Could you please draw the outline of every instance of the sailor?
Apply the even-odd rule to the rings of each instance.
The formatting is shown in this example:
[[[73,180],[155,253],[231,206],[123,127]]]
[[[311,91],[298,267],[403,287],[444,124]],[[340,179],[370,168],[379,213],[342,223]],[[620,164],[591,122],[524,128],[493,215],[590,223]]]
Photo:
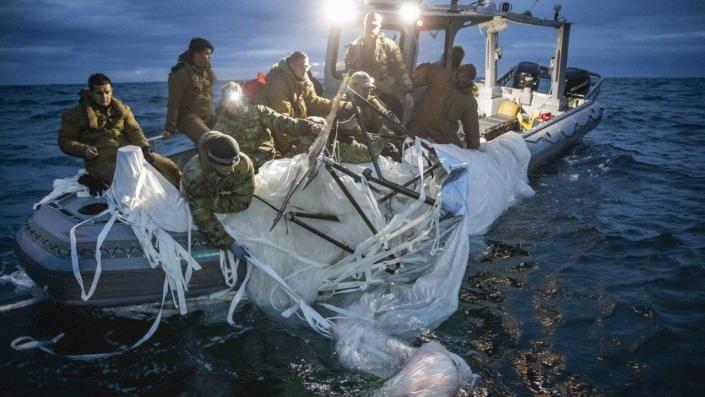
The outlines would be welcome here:
[[[462,46],[455,46],[452,48],[451,61],[451,67],[452,71],[456,71],[460,65],[461,65],[465,55],[465,52]]]
[[[312,141],[322,129],[320,125],[304,119],[295,119],[279,113],[263,105],[251,105],[247,103],[243,95],[243,91],[239,84],[231,81],[225,84],[222,89],[222,98],[216,110],[217,116],[216,130],[229,135],[241,143],[240,150],[245,153],[251,158],[256,172],[266,161],[281,157],[275,146],[273,135],[295,137],[310,136]],[[295,153],[297,148],[292,148]]]
[[[474,95],[474,79],[476,75],[476,70],[473,64],[466,64],[459,66],[457,70],[452,72],[439,65],[433,64],[413,75],[414,86],[429,86],[414,111],[409,126],[409,130],[412,135],[432,140],[437,143],[445,144],[450,143],[471,149],[479,148],[480,140],[477,102]],[[461,140],[458,133],[461,125],[465,136],[464,142]]]
[[[168,81],[169,86],[166,123],[161,135],[168,137],[177,130],[188,136],[196,145],[201,135],[211,130],[215,123],[215,116],[212,104],[212,87],[217,77],[211,67],[211,60],[214,47],[208,40],[196,37],[191,40],[188,50],[179,55],[178,62],[171,70]]]
[[[267,76],[267,82],[259,93],[257,99],[257,103],[268,107],[279,113],[290,117],[302,119],[312,116],[325,117],[331,110],[333,104],[330,100],[317,95],[313,84],[306,74],[310,68],[308,56],[300,51],[296,51],[272,66]],[[297,146],[297,137],[284,133],[273,135],[277,149],[284,157]]]
[[[343,163],[367,163],[371,161],[370,152],[367,145],[363,143],[360,121],[355,118],[338,123],[337,133],[339,142],[338,151],[339,160]],[[366,130],[370,135],[371,152],[375,157],[381,154],[387,143],[386,137],[395,136],[383,123],[382,117],[367,106],[358,105],[362,122]],[[385,106],[374,94],[374,80],[367,72],[357,71],[350,77],[349,88],[382,112],[390,112]]]
[[[88,176],[82,177],[81,183],[86,184],[94,192],[105,190],[112,182],[116,165],[117,149],[122,146],[131,145],[140,147],[146,160],[156,168],[173,184],[178,187],[181,176],[179,168],[169,159],[153,152],[141,128],[129,107],[113,96],[111,81],[105,74],[95,73],[88,78],[88,89],[80,92],[79,103],[63,113],[58,139],[60,149],[66,154],[83,159]]]
[[[351,74],[357,71],[365,71],[375,79],[379,97],[395,114],[401,120],[403,115],[403,108],[399,98],[403,96],[405,105],[410,109],[414,104],[412,93],[413,86],[405,63],[402,56],[401,51],[394,41],[385,37],[381,31],[382,21],[382,16],[375,12],[368,12],[364,19],[364,34],[348,45],[345,57],[345,65],[347,73]]]
[[[255,187],[254,168],[250,159],[246,154],[240,152],[238,142],[228,135],[215,131],[210,131],[201,136],[198,146],[198,154],[191,159],[184,168],[182,184],[182,191],[189,205],[193,219],[199,230],[209,241],[214,246],[222,250],[230,249],[238,257],[242,258],[244,254],[244,249],[234,242],[233,238],[228,235],[220,221],[216,218],[215,213],[237,213],[248,208],[253,197]]]

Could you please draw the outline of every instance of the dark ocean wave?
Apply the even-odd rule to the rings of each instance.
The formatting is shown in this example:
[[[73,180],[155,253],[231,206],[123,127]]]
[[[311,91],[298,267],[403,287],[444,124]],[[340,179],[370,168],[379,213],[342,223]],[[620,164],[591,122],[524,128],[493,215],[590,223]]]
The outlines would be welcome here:
[[[64,99],[62,100],[58,100],[47,103],[47,105],[56,106],[64,106],[69,107],[74,105],[78,103],[76,99]]]
[[[36,122],[48,120],[52,120],[57,119],[57,113],[55,112],[47,112],[45,113],[41,113],[30,116],[28,121],[32,122]]]
[[[630,153],[623,153],[619,154],[605,162],[605,166],[610,168],[607,172],[618,175],[621,174],[633,175],[638,174],[652,180],[666,180],[675,183],[693,183],[692,187],[697,189],[698,183],[705,181],[705,176],[702,172],[704,169],[697,165],[694,166],[675,161],[667,163],[663,163],[659,164],[659,160],[652,157],[650,158],[635,150]]]

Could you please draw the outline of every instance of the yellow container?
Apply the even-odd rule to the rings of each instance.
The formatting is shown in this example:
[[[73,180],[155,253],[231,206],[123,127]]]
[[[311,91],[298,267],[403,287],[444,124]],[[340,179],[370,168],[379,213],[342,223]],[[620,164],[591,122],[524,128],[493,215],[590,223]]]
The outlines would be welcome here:
[[[498,109],[497,114],[506,116],[510,117],[514,117],[518,114],[521,109],[520,105],[514,101],[510,100],[505,100],[500,104]]]

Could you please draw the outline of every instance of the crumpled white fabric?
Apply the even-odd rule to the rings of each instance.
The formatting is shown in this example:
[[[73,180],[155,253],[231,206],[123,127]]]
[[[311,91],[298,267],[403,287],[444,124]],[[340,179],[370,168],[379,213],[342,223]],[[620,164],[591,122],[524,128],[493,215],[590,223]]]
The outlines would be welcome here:
[[[359,270],[358,298],[346,307],[324,304],[341,319],[333,325],[340,360],[349,367],[384,377],[400,374],[385,386],[385,395],[395,395],[392,390],[417,391],[432,395],[472,384],[476,379],[465,362],[443,349],[428,347],[418,353],[415,360],[407,361],[416,351],[400,339],[422,329],[436,327],[457,310],[459,290],[470,255],[469,236],[483,234],[502,213],[519,199],[534,194],[528,183],[527,172],[530,154],[519,134],[509,133],[482,145],[481,150],[466,150],[450,145],[435,145],[446,166],[449,159],[461,173],[456,179],[461,185],[458,196],[462,201],[460,222],[434,223],[431,218],[439,214],[432,208],[415,200],[403,197],[394,198],[390,207],[375,208],[376,204],[364,190],[365,184],[346,179],[346,183],[369,215],[385,214],[385,219],[374,218],[376,223],[386,222],[384,233],[394,234],[402,230],[396,239],[387,241],[383,235],[371,236],[324,169],[319,173],[313,189],[296,193],[289,209],[337,214],[345,223],[345,234],[335,234],[339,225],[317,221],[317,227],[357,248],[356,255],[346,256],[342,251],[317,237],[290,224],[289,231],[280,223],[271,236],[264,225],[255,225],[261,216],[273,219],[274,213],[257,204],[247,211],[221,219],[234,230],[233,236],[253,249],[254,255],[272,267],[307,303],[326,298],[318,293],[334,284],[343,288],[356,273],[341,271],[348,279],[333,278],[336,268]],[[260,272],[254,270],[252,278],[260,280],[248,286],[248,294],[262,307],[289,315],[297,309],[283,294],[278,294],[279,287]],[[382,260],[372,263],[368,259],[378,254],[382,243],[393,249],[395,243],[400,245],[424,233],[426,238],[405,248],[397,262],[399,269],[394,276],[383,273]],[[278,166],[276,161],[263,166],[262,184],[258,176],[258,194],[273,199],[277,208],[287,188],[271,183],[275,175],[287,175],[285,170],[268,174]],[[420,156],[412,151],[405,153],[405,164],[382,163],[383,174],[413,176]],[[423,191],[437,197],[438,187],[428,180]],[[431,379],[457,379],[449,386]],[[285,186],[289,181],[286,176],[278,178]],[[435,249],[430,245],[434,237],[439,240]],[[403,228],[414,222],[419,222],[408,230]],[[284,169],[292,169],[290,162]],[[251,217],[253,208],[257,216]]]
[[[67,193],[75,193],[79,197],[89,197],[89,191],[87,187],[79,183],[78,178],[85,173],[85,169],[81,169],[72,177],[59,179],[55,179],[52,183],[53,187],[52,191],[38,202],[33,205],[33,210],[36,210],[40,206],[59,197],[60,196]]]
[[[220,214],[219,218],[237,241],[246,246],[253,256],[247,288],[248,297],[267,311],[287,317],[297,314],[320,332],[335,334],[340,361],[352,368],[387,378],[395,374],[380,392],[384,395],[397,395],[415,391],[437,396],[472,384],[475,378],[464,360],[435,344],[413,349],[403,340],[419,330],[438,326],[457,310],[459,290],[470,255],[469,236],[483,234],[499,216],[519,199],[533,194],[526,175],[530,155],[520,135],[509,133],[482,145],[479,151],[464,150],[450,145],[435,145],[446,166],[450,160],[461,173],[459,194],[461,218],[441,220],[440,204],[432,207],[410,198],[397,196],[388,204],[379,205],[364,179],[360,184],[341,174],[343,181],[379,232],[375,236],[364,223],[324,168],[306,189],[295,194],[286,210],[336,215],[340,222],[300,218],[305,222],[355,249],[352,255],[286,220],[280,221],[270,234],[269,229],[277,211],[255,198],[249,208],[237,214]],[[188,207],[180,196],[164,186],[164,178],[149,166],[146,173],[142,182],[135,181],[138,169],[125,169],[128,178],[110,193],[118,205],[140,210],[162,229],[181,232],[188,225],[181,215]],[[256,178],[256,194],[275,207],[279,207],[304,157],[270,161],[263,166]],[[380,161],[384,174],[399,183],[412,178],[424,167],[418,143],[404,154],[404,164]],[[426,178],[411,188],[442,201],[439,180]],[[309,304],[323,303],[335,322],[331,322],[311,312]],[[144,183],[137,200],[133,193],[138,183]],[[341,293],[354,303],[341,305]],[[386,272],[388,268],[397,269],[393,276]]]

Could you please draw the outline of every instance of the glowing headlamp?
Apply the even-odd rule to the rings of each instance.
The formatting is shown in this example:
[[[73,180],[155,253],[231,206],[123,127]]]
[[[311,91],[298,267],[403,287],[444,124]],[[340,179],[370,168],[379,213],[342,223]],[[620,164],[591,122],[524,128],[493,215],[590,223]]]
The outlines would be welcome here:
[[[242,100],[242,93],[239,92],[234,90],[232,90],[228,92],[227,95],[228,100],[232,101],[233,102],[238,102]]]

